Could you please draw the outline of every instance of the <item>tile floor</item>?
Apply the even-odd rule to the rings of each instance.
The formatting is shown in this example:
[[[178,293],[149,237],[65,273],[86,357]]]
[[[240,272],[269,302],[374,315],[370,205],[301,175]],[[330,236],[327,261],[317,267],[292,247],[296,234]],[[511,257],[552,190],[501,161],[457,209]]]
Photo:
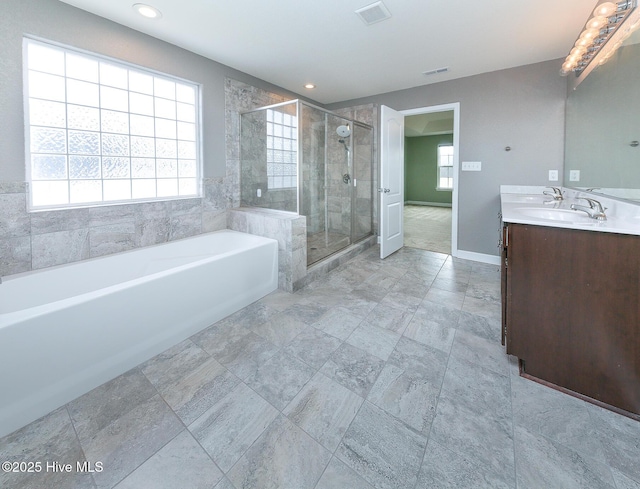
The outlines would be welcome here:
[[[104,470],[92,473],[0,474],[1,488],[182,488],[236,489],[245,488],[339,489],[508,488],[640,488],[640,424],[518,377],[516,362],[505,354],[499,340],[499,275],[497,267],[453,259],[446,255],[406,247],[382,262],[375,247],[294,294],[277,291],[0,441],[0,461],[101,462]]]

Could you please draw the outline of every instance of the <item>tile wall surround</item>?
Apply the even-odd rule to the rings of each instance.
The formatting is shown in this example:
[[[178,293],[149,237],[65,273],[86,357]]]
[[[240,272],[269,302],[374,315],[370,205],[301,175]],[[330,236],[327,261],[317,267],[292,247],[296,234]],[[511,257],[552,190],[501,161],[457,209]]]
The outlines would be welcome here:
[[[272,210],[241,207],[229,210],[227,227],[233,230],[267,237],[278,240],[278,285],[280,289],[290,292],[297,290],[296,284],[307,275],[306,217],[292,213]]]
[[[28,212],[28,184],[24,182],[0,181],[0,276],[4,276],[74,262],[161,243],[227,228],[229,221],[239,227],[238,221],[228,216],[228,210],[240,207],[240,160],[239,139],[240,113],[255,108],[285,101],[285,97],[227,78],[225,85],[226,172],[224,176],[203,178],[203,197],[195,198],[46,211]],[[286,268],[302,259],[302,243],[306,232],[305,218],[285,221],[292,231],[291,235],[282,241],[283,251],[290,245],[291,255],[280,258]],[[307,273],[297,264],[295,269],[290,267],[291,276],[281,278],[283,290],[293,290],[293,284],[300,281]],[[377,109],[372,105],[364,108],[352,108],[363,122],[371,123],[365,114],[374,114]],[[264,221],[268,232],[273,232],[269,227],[275,221],[263,217],[248,219],[252,222]]]

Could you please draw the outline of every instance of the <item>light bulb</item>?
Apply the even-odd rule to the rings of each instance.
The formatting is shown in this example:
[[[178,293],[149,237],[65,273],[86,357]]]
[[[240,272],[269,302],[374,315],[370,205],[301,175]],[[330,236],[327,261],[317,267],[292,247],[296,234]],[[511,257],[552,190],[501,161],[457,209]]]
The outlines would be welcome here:
[[[581,39],[592,40],[598,36],[600,32],[598,29],[592,29],[587,29],[582,32],[579,38]]]
[[[581,46],[586,48],[587,47],[591,45],[592,41],[591,39],[584,39],[580,38],[576,41],[575,45],[576,47],[580,47]]]
[[[582,56],[587,51],[586,47],[582,46],[578,46],[580,47],[575,47],[570,51],[570,55],[577,55]]]
[[[606,17],[602,16],[598,16],[590,19],[585,25],[586,29],[599,29],[606,25],[608,23],[608,19]]]
[[[602,16],[607,17],[611,15],[617,11],[617,5],[612,2],[606,2],[597,6],[593,13],[594,16]]]

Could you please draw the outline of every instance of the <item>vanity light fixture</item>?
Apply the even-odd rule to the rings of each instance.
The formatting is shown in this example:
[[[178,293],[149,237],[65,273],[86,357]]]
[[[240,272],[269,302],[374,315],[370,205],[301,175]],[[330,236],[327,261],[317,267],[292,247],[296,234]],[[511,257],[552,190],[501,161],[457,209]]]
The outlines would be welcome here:
[[[162,13],[159,10],[152,6],[140,3],[135,3],[132,7],[136,12],[145,17],[151,19],[158,19],[162,17]]]
[[[589,19],[562,66],[561,73],[564,77],[573,71],[578,77],[596,57],[599,53],[604,52],[604,47],[636,8],[638,0],[623,0],[618,2],[606,2],[598,4]],[[626,38],[639,25],[636,21],[632,26],[626,27],[622,36],[618,36],[614,47],[608,50],[606,56],[600,58],[600,64],[606,61]]]
[[[316,87],[316,85],[312,83],[306,83],[304,86],[304,88],[308,89],[312,90],[310,89],[315,89]]]

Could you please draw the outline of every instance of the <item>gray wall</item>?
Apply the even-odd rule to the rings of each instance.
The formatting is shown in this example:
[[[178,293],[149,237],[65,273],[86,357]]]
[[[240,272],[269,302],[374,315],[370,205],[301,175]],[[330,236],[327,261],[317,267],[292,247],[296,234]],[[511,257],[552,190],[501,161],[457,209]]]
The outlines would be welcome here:
[[[273,92],[287,94],[284,90],[253,77],[180,48],[55,0],[1,0],[0,5],[0,111],[2,115],[0,138],[0,181],[24,181],[25,175],[22,65],[22,42],[23,34],[33,35],[122,60],[190,80],[202,84],[203,155],[204,177],[216,177],[225,175],[225,96],[224,87],[225,77],[230,77]],[[299,98],[294,94],[287,93],[293,98]]]
[[[403,110],[456,102],[460,102],[460,161],[482,161],[482,172],[461,172],[459,176],[459,203],[458,246],[460,250],[497,256],[499,189],[500,184],[548,185],[548,169],[557,169],[562,176],[564,143],[564,115],[566,92],[566,79],[559,76],[561,60],[554,60],[515,68],[343,102],[326,106],[331,110],[346,106],[368,103],[383,104],[397,110]],[[506,146],[513,148],[509,153],[504,150]]]

